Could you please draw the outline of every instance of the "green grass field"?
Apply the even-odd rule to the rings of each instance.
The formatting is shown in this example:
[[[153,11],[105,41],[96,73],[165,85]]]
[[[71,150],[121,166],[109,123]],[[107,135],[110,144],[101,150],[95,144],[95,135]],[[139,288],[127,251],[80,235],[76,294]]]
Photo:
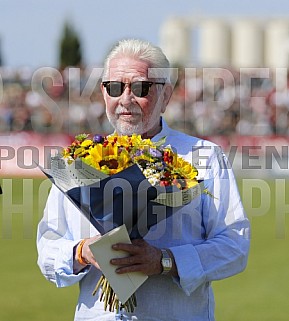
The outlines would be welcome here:
[[[285,217],[289,215],[289,181],[279,180],[244,180],[239,180],[240,191],[243,196],[244,204],[251,222],[252,231],[251,248],[247,270],[239,275],[214,283],[216,302],[216,321],[287,321],[289,314],[289,264],[288,225]],[[0,253],[1,257],[0,272],[0,292],[1,296],[0,305],[0,321],[67,321],[72,320],[78,291],[78,287],[59,289],[44,279],[36,264],[37,257],[35,241],[37,223],[41,215],[50,183],[39,179],[13,179],[3,178],[1,183],[4,188],[4,195],[0,196]]]

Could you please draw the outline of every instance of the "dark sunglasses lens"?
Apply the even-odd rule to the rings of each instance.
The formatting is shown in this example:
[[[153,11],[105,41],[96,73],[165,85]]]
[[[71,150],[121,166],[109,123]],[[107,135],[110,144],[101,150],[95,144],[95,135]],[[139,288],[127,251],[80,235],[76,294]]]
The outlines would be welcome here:
[[[106,89],[108,94],[112,97],[118,97],[122,94],[124,86],[125,85],[121,82],[108,82],[106,85]]]
[[[136,81],[138,82],[133,82],[131,85],[131,89],[134,95],[138,97],[144,97],[148,95],[149,90],[150,86],[149,82],[143,81]]]
[[[137,81],[130,84],[133,94],[138,97],[144,97],[148,95],[149,89],[151,85],[151,83],[146,81]],[[104,85],[108,94],[112,97],[117,97],[121,96],[123,92],[125,87],[125,83],[116,81],[109,81],[111,82],[104,83]]]

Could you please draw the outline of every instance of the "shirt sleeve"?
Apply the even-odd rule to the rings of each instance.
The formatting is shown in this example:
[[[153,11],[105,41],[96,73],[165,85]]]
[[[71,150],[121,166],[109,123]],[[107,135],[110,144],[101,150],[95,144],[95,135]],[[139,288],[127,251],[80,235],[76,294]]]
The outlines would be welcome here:
[[[52,188],[47,200],[46,206],[44,210],[44,215],[38,225],[37,236],[38,264],[43,275],[50,281],[56,284],[57,287],[62,287],[71,285],[80,281],[88,271],[89,267],[85,268],[75,275],[73,270],[74,252],[74,248],[80,240],[81,236],[79,232],[81,223],[78,230],[73,231],[73,224],[77,224],[83,219],[82,215],[72,204],[54,185]]]
[[[222,151],[218,150],[211,156],[207,166],[206,176],[204,181],[206,189],[214,195],[202,194],[202,216],[205,233],[203,242],[197,245],[189,244],[170,248],[174,256],[178,271],[179,278],[175,280],[188,296],[204,282],[209,282],[226,278],[241,272],[246,268],[249,249],[250,238],[249,234],[250,230],[250,225],[241,202],[239,193],[232,169],[226,157]]]

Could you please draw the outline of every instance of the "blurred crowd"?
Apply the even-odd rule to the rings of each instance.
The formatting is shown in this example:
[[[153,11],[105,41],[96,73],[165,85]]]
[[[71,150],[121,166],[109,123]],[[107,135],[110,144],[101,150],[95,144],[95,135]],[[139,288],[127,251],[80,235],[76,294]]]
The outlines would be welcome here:
[[[196,136],[225,135],[289,135],[289,96],[287,92],[289,88],[287,70],[281,69],[273,72],[267,68],[236,70],[229,68],[174,68],[174,92],[164,116],[170,126]],[[42,68],[33,71],[25,68],[16,70],[2,67],[0,71],[0,133],[27,131],[32,131],[45,134],[52,133],[67,133],[72,135],[85,132],[100,133],[105,134],[110,133],[112,129],[106,118],[104,103],[100,90],[101,68],[89,68],[81,70],[75,68],[62,71],[51,68]]]

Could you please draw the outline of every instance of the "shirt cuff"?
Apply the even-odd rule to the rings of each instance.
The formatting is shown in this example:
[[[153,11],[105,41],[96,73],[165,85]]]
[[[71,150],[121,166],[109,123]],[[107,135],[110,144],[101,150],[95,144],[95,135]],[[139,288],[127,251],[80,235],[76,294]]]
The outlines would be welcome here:
[[[203,283],[205,282],[206,277],[198,254],[194,246],[190,244],[180,246],[176,247],[170,247],[171,252],[173,253],[178,272],[179,278],[174,278],[174,280],[183,290],[188,296],[197,288]]]
[[[73,270],[74,254],[74,248],[78,243],[80,241],[72,241],[67,240],[67,242],[60,247],[58,255],[55,261],[55,267],[56,287],[64,287],[72,285],[78,282],[82,279],[84,275],[86,275],[90,268],[90,265],[82,269],[79,273],[75,274]]]

